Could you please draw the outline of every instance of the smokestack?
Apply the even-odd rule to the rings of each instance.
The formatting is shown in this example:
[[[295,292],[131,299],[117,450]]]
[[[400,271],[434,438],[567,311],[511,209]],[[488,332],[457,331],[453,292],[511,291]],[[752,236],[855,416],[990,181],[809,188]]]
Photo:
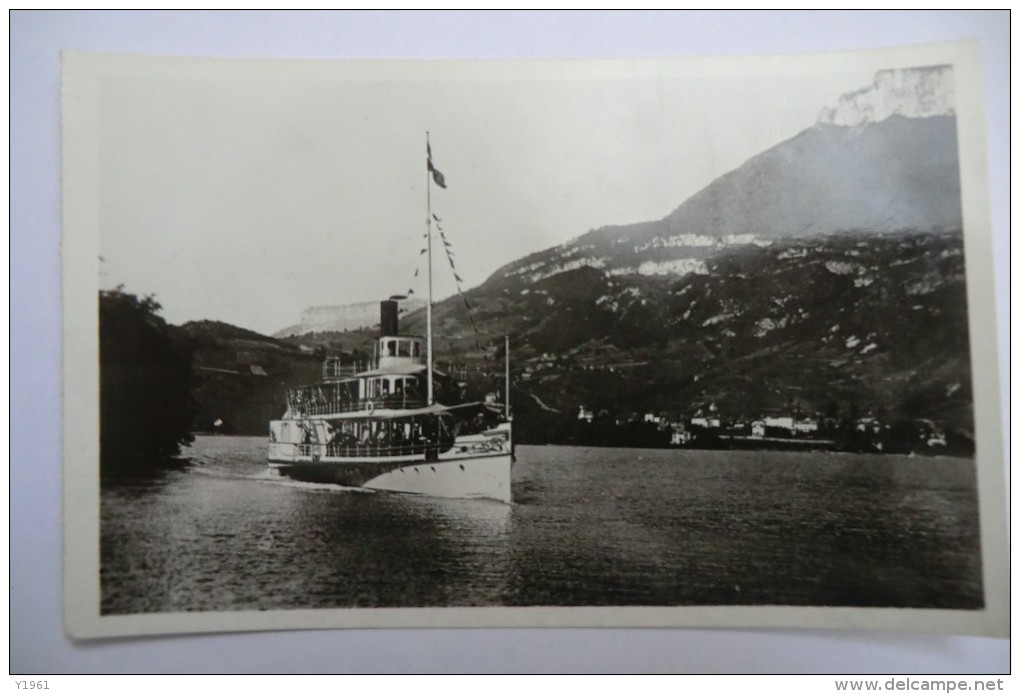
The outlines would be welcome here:
[[[380,305],[380,337],[394,336],[398,335],[398,302],[394,300],[383,300]]]

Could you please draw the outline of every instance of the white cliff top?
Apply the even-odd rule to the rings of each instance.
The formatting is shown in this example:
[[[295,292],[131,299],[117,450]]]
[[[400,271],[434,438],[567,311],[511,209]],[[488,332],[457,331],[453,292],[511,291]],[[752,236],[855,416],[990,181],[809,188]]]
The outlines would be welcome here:
[[[930,67],[878,71],[870,86],[841,96],[835,108],[823,108],[818,118],[819,123],[850,127],[881,121],[893,115],[915,118],[954,114],[954,96],[953,71],[951,66],[934,66]]]

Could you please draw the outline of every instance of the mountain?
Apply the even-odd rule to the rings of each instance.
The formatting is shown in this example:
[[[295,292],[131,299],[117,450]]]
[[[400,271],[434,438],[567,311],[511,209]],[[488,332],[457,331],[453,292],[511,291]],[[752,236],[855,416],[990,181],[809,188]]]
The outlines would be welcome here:
[[[709,410],[737,419],[795,411],[851,420],[868,413],[896,420],[933,419],[967,439],[973,430],[957,139],[950,68],[879,72],[872,86],[841,98],[835,108],[823,110],[817,124],[713,181],[660,221],[599,228],[571,241],[507,264],[467,296],[483,334],[476,337],[455,300],[436,308],[439,330],[468,355],[485,355],[473,344],[496,346],[502,333],[513,334],[524,419],[539,440],[560,441],[579,407],[618,419],[658,413],[678,418]]]
[[[604,226],[569,242],[510,263],[494,273],[498,276],[520,275],[535,279],[581,267],[599,268],[611,274],[670,275],[706,272],[705,259],[731,246],[766,245],[780,238],[826,235],[853,230],[882,233],[907,230],[943,230],[962,227],[955,117],[947,116],[911,119],[896,115],[877,123],[851,128],[821,123],[753,158],[734,171],[721,176],[661,220],[623,226]]]
[[[520,275],[535,280],[580,267],[594,267],[610,274],[675,275],[706,272],[705,260],[728,247],[769,244],[780,238],[826,235],[854,230],[881,233],[910,230],[939,231],[962,227],[958,154],[951,67],[880,71],[871,86],[841,97],[834,108],[823,109],[816,125],[754,157],[735,170],[722,175],[662,219],[628,225],[602,227],[566,243],[509,263],[495,273],[494,277]]]
[[[884,232],[906,229],[940,229],[961,226],[961,216],[955,118],[948,115],[912,120],[897,115],[878,123],[851,128],[820,124],[757,156],[696,194],[663,220],[670,234],[703,233],[724,237],[745,235],[768,238],[825,234],[854,229]]]
[[[962,238],[958,232],[931,233],[905,232],[893,234],[848,234],[778,241],[767,247],[733,247],[706,260],[706,273],[675,278],[609,275],[595,268],[579,268],[535,281],[520,277],[504,278],[469,293],[482,345],[498,345],[502,333],[511,333],[521,399],[539,401],[560,412],[576,414],[580,407],[620,414],[653,412],[688,417],[711,406],[731,417],[752,417],[783,411],[885,413],[900,419],[928,418],[946,422],[966,432],[972,431],[969,354]],[[486,358],[473,347],[474,338],[461,306],[449,301],[436,308],[437,331],[484,368]]]

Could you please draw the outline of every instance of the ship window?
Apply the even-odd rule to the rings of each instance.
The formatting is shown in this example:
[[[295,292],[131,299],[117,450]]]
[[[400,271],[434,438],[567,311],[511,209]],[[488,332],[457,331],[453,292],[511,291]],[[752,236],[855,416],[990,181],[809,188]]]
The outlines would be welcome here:
[[[398,356],[405,357],[410,356],[410,341],[401,340],[398,345]]]
[[[420,343],[416,341],[412,341],[412,357],[420,357]]]
[[[386,344],[386,356],[391,356],[389,357],[395,356],[396,352],[396,340],[389,340]]]

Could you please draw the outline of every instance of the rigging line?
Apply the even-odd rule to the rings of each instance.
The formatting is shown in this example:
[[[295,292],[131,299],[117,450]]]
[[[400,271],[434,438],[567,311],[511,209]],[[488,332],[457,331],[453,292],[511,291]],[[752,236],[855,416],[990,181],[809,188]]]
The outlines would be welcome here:
[[[463,280],[457,273],[453,256],[454,256],[453,245],[445,236],[445,232],[439,224],[440,218],[430,211],[432,217],[436,223],[431,225],[437,228],[442,244],[445,253],[453,275],[458,294],[462,300],[465,307],[468,319],[471,326],[476,349],[482,353],[480,334],[472,312],[472,308],[464,292],[462,284]],[[450,341],[448,336],[442,335],[449,343]],[[432,220],[426,220],[431,223]]]
[[[476,348],[479,352],[483,352],[480,342],[480,334],[476,323],[472,314],[472,310],[467,298],[462,289],[458,285],[458,294],[463,302],[465,307],[469,323],[471,325],[474,342]],[[448,348],[454,352],[455,341],[445,330],[445,324],[439,324],[438,329],[440,335],[447,343]]]
[[[457,273],[450,249],[451,244],[447,242],[445,235],[441,233],[441,237],[444,244],[448,260],[455,279],[458,293],[464,304],[471,327],[473,332],[476,349],[482,351],[479,332],[473,316],[471,306],[463,290],[462,284],[463,280]]]

